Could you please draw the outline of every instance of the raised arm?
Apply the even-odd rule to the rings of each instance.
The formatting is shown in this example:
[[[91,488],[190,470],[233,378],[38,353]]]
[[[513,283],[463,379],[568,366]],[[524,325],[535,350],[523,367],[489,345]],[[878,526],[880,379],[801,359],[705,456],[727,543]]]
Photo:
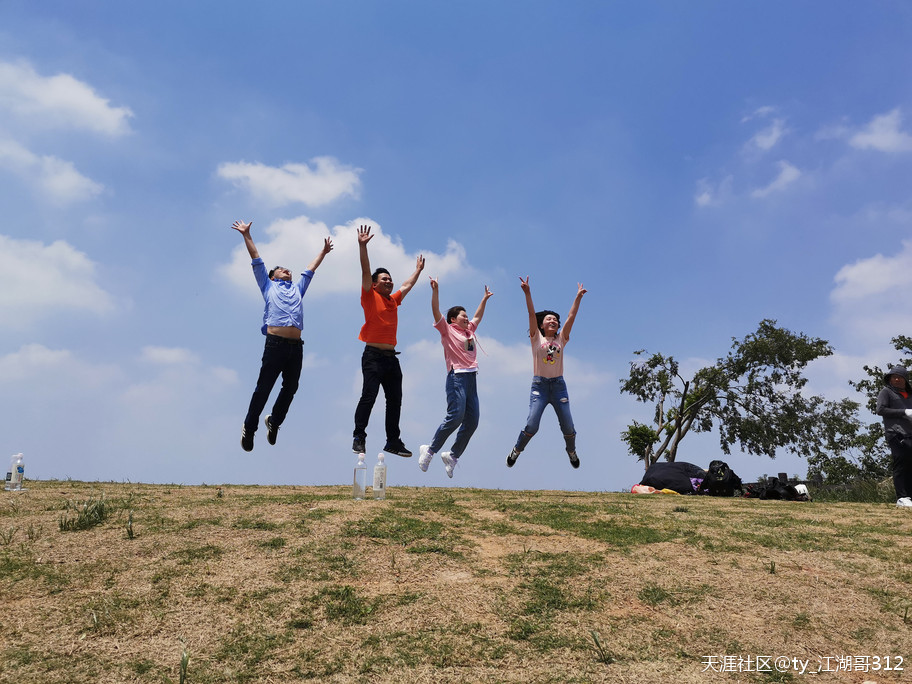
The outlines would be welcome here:
[[[539,330],[529,283],[529,277],[528,275],[524,281],[520,276],[521,288],[525,295],[526,304],[529,318],[529,335],[531,340],[535,340]]]
[[[333,248],[332,239],[328,237],[324,241],[324,245],[321,251],[310,264],[307,270],[314,271],[317,269],[322,262],[324,258]]]
[[[580,282],[578,285],[578,291],[563,326],[563,336],[565,340],[569,340],[570,333],[583,296],[587,291]]]
[[[425,266],[425,260],[423,255],[418,255],[416,262],[416,269],[409,277],[405,279],[399,289],[403,299],[409,291],[413,288]]]
[[[259,258],[259,255],[253,240],[250,234],[250,230],[252,222],[245,223],[241,221],[235,221],[231,227],[241,233],[243,237],[245,245],[252,260]]]
[[[438,281],[432,277],[430,277],[430,284],[432,292],[431,299],[431,306],[435,325],[442,317],[439,307],[439,294],[438,287],[439,289]]]
[[[487,300],[494,294],[489,290],[487,285],[485,285],[485,292],[472,320],[476,327],[479,325],[484,315]]]
[[[370,226],[363,225],[359,228],[357,237],[358,241],[360,261],[362,277],[362,289],[366,291],[370,290],[372,286],[371,269],[367,248],[367,244],[372,237]]]

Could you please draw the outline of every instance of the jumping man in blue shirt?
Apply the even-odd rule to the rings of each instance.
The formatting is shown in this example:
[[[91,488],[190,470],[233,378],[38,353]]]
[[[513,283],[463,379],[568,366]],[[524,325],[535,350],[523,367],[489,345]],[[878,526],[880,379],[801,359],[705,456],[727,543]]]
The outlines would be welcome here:
[[[246,451],[252,451],[260,415],[280,374],[282,378],[281,388],[270,415],[266,415],[267,441],[275,445],[278,430],[285,418],[299,383],[303,357],[303,342],[301,335],[303,324],[302,300],[316,269],[333,247],[331,239],[326,237],[323,248],[296,282],[292,282],[292,272],[286,268],[277,266],[268,272],[250,235],[251,222],[236,221],[231,227],[241,233],[252,262],[253,272],[265,301],[263,324],[261,331],[266,337],[264,354],[258,379],[242,429],[241,446]]]

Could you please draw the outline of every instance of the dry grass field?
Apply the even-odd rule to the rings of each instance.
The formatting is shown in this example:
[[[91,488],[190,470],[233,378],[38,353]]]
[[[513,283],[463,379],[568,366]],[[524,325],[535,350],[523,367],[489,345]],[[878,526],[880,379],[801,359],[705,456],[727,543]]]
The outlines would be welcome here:
[[[353,501],[346,487],[174,486],[29,480],[25,493],[0,492],[0,682],[37,683],[440,682],[902,682],[912,678],[912,513],[885,504],[807,503],[651,495],[414,488],[392,488],[386,501]]]

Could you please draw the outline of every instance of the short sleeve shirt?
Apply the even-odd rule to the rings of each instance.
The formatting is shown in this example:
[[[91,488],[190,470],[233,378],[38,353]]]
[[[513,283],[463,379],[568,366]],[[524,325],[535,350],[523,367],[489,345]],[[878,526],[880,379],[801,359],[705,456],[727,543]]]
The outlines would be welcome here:
[[[564,337],[562,329],[557,336],[552,338],[547,338],[539,331],[536,339],[531,339],[533,359],[533,375],[545,378],[555,378],[563,375],[563,358],[562,351],[568,341]]]
[[[466,330],[455,324],[446,322],[445,318],[441,317],[434,325],[440,334],[447,370],[462,371],[477,370],[477,344],[474,334],[477,326],[474,322],[470,321]]]
[[[395,345],[396,341],[398,321],[397,309],[403,298],[401,291],[393,292],[389,299],[377,293],[373,287],[367,290],[361,289],[361,304],[364,312],[365,322],[360,331],[358,339],[367,343],[375,343]]]

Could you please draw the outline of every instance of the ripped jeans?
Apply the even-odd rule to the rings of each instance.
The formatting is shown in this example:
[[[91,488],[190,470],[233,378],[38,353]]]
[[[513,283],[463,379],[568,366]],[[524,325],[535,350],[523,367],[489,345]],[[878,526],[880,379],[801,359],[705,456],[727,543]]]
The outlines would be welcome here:
[[[517,440],[515,448],[518,452],[522,451],[538,430],[543,412],[549,404],[553,407],[557,415],[561,431],[565,438],[572,437],[576,434],[570,410],[569,397],[566,385],[562,376],[551,378],[545,378],[533,375],[530,399],[530,409],[526,425]]]

